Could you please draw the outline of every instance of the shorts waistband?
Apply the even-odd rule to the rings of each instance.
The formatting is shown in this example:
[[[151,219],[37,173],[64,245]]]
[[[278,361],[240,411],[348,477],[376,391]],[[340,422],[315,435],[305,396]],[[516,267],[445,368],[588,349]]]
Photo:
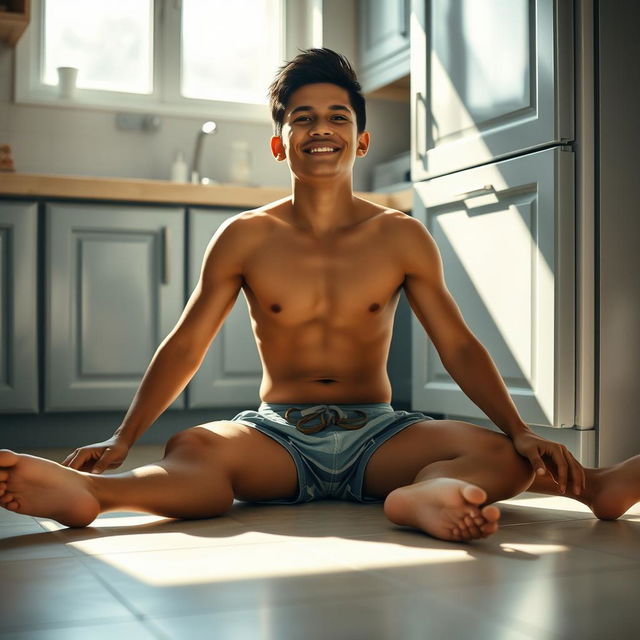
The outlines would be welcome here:
[[[379,403],[351,404],[335,403],[331,404],[311,403],[289,403],[291,404],[261,402],[259,410],[269,409],[276,412],[286,411],[288,408],[295,407],[302,409],[320,407],[324,409],[329,409],[333,407],[338,407],[343,410],[348,411],[358,410],[367,411],[393,411],[392,404],[383,402]]]

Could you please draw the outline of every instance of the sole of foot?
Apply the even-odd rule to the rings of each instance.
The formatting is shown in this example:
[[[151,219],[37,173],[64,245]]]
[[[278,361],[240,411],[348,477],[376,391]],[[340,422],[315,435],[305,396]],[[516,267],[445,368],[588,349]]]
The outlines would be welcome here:
[[[91,523],[100,512],[99,503],[90,490],[86,474],[63,466],[55,462],[29,455],[16,453],[9,450],[0,450],[0,506],[10,511],[31,516],[52,518],[62,524],[71,527],[83,527]]]
[[[399,525],[407,525],[419,529],[437,538],[449,541],[465,541],[474,539],[485,538],[497,531],[500,512],[494,505],[481,506],[487,499],[487,494],[482,488],[460,480],[447,478],[438,478],[421,482],[394,490],[388,495],[384,504],[385,513],[390,520]]]

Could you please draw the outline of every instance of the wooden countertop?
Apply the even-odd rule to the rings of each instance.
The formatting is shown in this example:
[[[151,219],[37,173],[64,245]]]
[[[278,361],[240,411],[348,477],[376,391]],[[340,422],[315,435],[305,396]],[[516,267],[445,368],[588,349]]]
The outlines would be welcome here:
[[[278,187],[253,187],[228,184],[206,185],[182,184],[159,180],[92,177],[37,174],[0,173],[0,195],[67,198],[171,203],[214,206],[228,206],[246,208],[258,207],[289,195],[292,190]],[[412,207],[412,198],[411,189],[406,189],[398,192],[388,193],[356,192],[355,195],[379,204],[404,211],[409,211]]]

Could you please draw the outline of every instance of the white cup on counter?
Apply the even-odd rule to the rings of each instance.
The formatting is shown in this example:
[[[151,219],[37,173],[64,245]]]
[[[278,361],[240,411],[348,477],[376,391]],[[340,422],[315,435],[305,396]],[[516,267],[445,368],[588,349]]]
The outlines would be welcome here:
[[[57,67],[59,95],[61,98],[68,99],[72,98],[75,92],[78,73],[78,68],[74,67],[60,66],[62,67]]]

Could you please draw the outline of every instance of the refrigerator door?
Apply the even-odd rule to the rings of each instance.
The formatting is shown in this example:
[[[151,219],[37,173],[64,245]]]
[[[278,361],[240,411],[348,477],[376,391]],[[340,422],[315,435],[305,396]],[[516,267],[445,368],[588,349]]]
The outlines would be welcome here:
[[[574,139],[573,104],[573,3],[569,1],[534,0],[414,0],[412,7],[411,36],[411,71],[412,181],[416,182]]]
[[[574,153],[564,148],[555,148],[414,184],[414,216],[423,222],[438,244],[442,257],[446,283],[470,329],[491,354],[523,419],[530,425],[569,427],[574,426],[575,366],[575,240],[574,215]],[[438,354],[418,320],[413,315],[413,373],[412,406],[417,410],[486,419],[485,414],[462,391],[443,366]]]

